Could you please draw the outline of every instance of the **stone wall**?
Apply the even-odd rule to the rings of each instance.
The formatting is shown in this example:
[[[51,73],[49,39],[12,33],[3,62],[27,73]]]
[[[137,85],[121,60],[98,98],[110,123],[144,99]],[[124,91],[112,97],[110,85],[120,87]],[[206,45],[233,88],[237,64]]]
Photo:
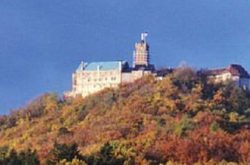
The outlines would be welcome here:
[[[78,71],[73,74],[73,85],[72,94],[70,94],[74,96],[78,95],[82,95],[83,97],[101,90],[108,87],[117,87],[121,82],[121,71],[119,70],[110,70],[106,71]]]

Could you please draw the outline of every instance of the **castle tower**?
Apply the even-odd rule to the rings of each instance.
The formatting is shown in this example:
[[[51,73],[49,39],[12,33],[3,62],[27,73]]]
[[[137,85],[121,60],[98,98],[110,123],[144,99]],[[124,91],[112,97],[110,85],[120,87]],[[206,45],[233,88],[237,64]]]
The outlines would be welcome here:
[[[134,54],[133,65],[134,68],[142,68],[140,67],[148,68],[150,64],[149,61],[149,46],[146,40],[146,38],[148,34],[149,33],[142,33],[141,36],[141,41],[136,43],[135,46]]]

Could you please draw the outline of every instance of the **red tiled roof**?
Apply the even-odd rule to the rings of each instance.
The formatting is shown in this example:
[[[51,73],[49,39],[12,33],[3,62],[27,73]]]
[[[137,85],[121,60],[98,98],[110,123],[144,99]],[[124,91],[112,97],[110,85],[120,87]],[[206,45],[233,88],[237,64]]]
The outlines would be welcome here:
[[[233,77],[234,76],[239,76],[241,78],[250,78],[250,77],[248,73],[241,65],[236,64],[232,64],[230,65],[226,68],[218,69],[207,70],[206,73],[208,75],[215,76],[213,75],[218,75],[226,73],[231,73]]]

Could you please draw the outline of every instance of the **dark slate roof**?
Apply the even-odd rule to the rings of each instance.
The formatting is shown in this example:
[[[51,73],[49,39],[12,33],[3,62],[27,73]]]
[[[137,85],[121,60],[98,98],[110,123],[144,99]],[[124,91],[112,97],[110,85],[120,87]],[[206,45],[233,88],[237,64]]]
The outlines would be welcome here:
[[[226,68],[216,69],[207,70],[205,73],[206,75],[213,76],[225,73],[231,73],[233,77],[234,76],[239,76],[241,78],[250,78],[249,73],[240,65],[236,64],[232,64],[230,65]]]
[[[246,78],[250,78],[249,73],[240,65],[235,64],[231,64],[229,68],[228,69],[232,75],[238,76]]]

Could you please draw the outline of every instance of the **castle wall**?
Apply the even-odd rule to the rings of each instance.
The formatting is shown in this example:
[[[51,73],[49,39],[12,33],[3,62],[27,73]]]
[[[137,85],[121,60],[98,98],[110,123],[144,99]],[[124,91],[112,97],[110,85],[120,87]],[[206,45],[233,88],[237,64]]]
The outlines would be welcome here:
[[[126,72],[122,73],[122,79],[121,79],[122,81],[120,82],[124,83],[128,83],[133,82],[138,79],[141,78],[146,75],[152,74],[152,73],[151,71],[139,70],[135,70],[127,73]]]
[[[226,82],[228,81],[232,81],[236,84],[235,85],[244,89],[249,89],[249,79],[247,78],[241,78],[238,76],[231,76],[233,75],[229,72],[225,72],[225,73],[212,76],[209,76],[208,78],[216,83]]]
[[[232,77],[231,73],[227,72],[225,73],[216,75],[215,77],[214,75],[215,82],[222,82],[232,79]]]
[[[96,71],[88,71],[82,70],[84,71],[76,71],[73,75],[73,87],[71,95],[75,96],[77,95],[81,95],[84,97],[88,95],[109,87],[118,87],[118,86],[121,82],[121,71],[119,70]]]

